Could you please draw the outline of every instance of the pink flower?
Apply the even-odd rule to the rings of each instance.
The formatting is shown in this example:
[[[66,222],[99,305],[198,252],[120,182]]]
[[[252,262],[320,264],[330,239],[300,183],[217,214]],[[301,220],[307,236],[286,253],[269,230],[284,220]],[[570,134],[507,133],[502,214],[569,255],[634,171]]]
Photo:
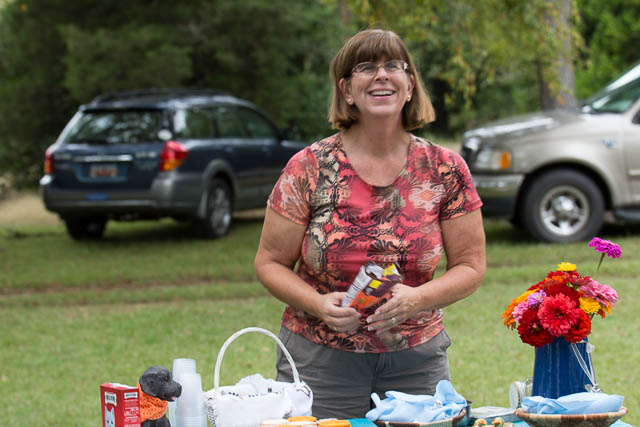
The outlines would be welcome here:
[[[592,279],[591,279],[588,284],[581,286],[580,291],[584,297],[592,298],[594,299],[604,306],[608,306],[611,308],[613,308],[617,302],[618,298],[618,294],[613,288],[608,285],[600,283]]]
[[[580,310],[572,299],[562,293],[556,295],[547,297],[542,303],[538,310],[538,317],[542,326],[553,336],[559,337],[567,333],[578,321],[580,317]]]
[[[528,308],[527,300],[520,302],[513,310],[512,315],[512,316],[519,324],[522,320],[523,315],[525,311],[527,311],[529,307]]]
[[[596,251],[607,255],[612,258],[619,258],[621,255],[621,251],[620,246],[608,240],[601,239],[595,236],[590,242],[588,246],[593,247]]]

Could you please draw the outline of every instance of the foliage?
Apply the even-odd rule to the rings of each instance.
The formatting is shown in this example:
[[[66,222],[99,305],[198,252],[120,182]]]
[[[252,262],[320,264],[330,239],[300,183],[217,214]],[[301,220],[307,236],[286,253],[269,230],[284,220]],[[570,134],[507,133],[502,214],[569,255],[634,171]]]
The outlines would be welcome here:
[[[36,183],[41,171],[44,150],[49,144],[53,143],[64,122],[68,120],[75,102],[59,83],[64,78],[64,68],[59,59],[64,46],[56,31],[55,25],[51,25],[57,18],[55,11],[41,9],[31,3],[29,7],[21,7],[22,2],[10,2],[0,9],[0,97],[3,101],[0,105],[0,133],[2,140],[0,147],[0,170],[5,173],[10,172],[15,185]]]
[[[207,86],[226,91],[254,102],[281,125],[297,124],[304,138],[317,138],[331,131],[326,118],[329,92],[328,65],[345,32],[334,10],[317,0],[290,2],[286,0],[249,0],[241,2],[218,0],[192,0],[188,2],[157,0],[129,3],[125,9],[116,3],[93,0],[16,0],[7,2],[0,12],[0,95],[4,101],[0,106],[0,133],[7,139],[0,147],[0,169],[12,175],[16,186],[34,185],[40,175],[45,148],[53,142],[78,105],[103,92],[146,87]]]
[[[576,83],[578,96],[585,97],[637,61],[639,0],[602,2],[597,0],[453,0],[446,2],[434,0],[296,0],[245,0],[238,2],[219,0],[145,0],[126,4],[96,0],[4,0],[0,9],[0,132],[0,168],[17,186],[35,185],[40,174],[43,155],[80,103],[88,102],[94,95],[108,91],[155,86],[214,87],[253,101],[283,127],[296,124],[306,140],[314,140],[331,132],[326,116],[330,92],[328,64],[346,37],[363,28],[373,26],[393,29],[406,40],[423,74],[439,118],[429,128],[430,132],[453,135],[484,121],[539,108],[540,80],[547,81],[556,92],[566,90],[555,71],[562,60],[576,54]],[[565,24],[561,12],[568,5],[572,10]]]
[[[207,16],[188,29],[193,45],[194,76],[189,84],[222,88],[236,95],[250,100],[261,107],[283,126],[297,125],[307,139],[317,139],[330,132],[327,118],[330,90],[328,75],[329,63],[347,32],[337,18],[335,8],[326,6],[316,0],[294,1],[251,0],[242,2],[204,2],[195,13]]]
[[[585,39],[585,50],[581,52],[581,61],[576,71],[576,84],[579,97],[584,98],[588,97],[611,81],[619,74],[640,61],[637,47],[640,43],[640,22],[637,18],[640,14],[640,0],[613,0],[604,2],[597,0],[578,0],[582,18],[580,31]]]
[[[433,126],[440,131],[464,130],[479,122],[509,114],[538,108],[538,87],[548,82],[557,93],[565,88],[558,85],[559,77],[554,73],[562,59],[569,56],[571,49],[580,46],[581,36],[570,26],[551,25],[554,19],[558,21],[561,7],[572,6],[571,22],[578,20],[574,0],[558,1],[537,0],[526,2],[503,0],[457,0],[446,2],[427,0],[416,0],[404,2],[357,0],[347,1],[361,25],[391,27],[404,38],[417,58],[440,118]],[[537,68],[541,64],[546,81],[538,81]]]
[[[146,25],[140,26],[131,24],[112,29],[100,28],[96,30],[83,30],[74,25],[70,24],[59,28],[68,52],[62,59],[66,69],[64,84],[74,99],[84,102],[104,92],[136,89],[144,87],[177,87],[192,74],[189,46],[181,46],[174,40],[166,35],[166,28],[158,25]]]

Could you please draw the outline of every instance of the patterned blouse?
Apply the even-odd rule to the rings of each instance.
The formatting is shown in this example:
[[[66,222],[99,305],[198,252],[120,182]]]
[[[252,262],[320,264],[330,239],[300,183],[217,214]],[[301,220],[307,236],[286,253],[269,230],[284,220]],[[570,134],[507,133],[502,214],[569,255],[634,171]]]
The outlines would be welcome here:
[[[359,177],[351,165],[342,145],[340,134],[335,134],[302,150],[292,157],[284,169],[268,200],[268,206],[291,221],[307,226],[296,273],[321,294],[346,290],[362,266],[371,260],[383,266],[396,262],[404,275],[403,284],[410,286],[428,285],[441,258],[443,248],[440,221],[463,215],[480,207],[481,203],[466,164],[456,152],[411,135],[407,163],[393,183],[386,187],[372,186]],[[335,332],[319,319],[287,305],[283,315],[282,326],[314,342],[344,351],[378,353],[407,349],[428,341],[443,329],[441,310],[422,312],[385,333],[368,332],[364,317],[359,329],[351,334]]]

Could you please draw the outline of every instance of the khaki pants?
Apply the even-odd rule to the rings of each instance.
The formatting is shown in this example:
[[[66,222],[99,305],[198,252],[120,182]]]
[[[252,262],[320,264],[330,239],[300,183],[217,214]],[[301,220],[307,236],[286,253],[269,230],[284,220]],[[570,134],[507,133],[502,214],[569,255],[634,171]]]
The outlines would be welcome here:
[[[313,391],[313,415],[319,418],[363,418],[371,407],[370,393],[376,393],[384,400],[386,391],[398,391],[410,394],[423,395],[433,395],[438,382],[443,379],[449,380],[449,365],[446,351],[452,342],[445,329],[424,344],[402,351],[383,353],[359,353],[336,350],[313,342],[282,327],[279,336],[294,360],[300,377]],[[293,382],[293,375],[289,364],[279,348],[277,354],[277,381]]]

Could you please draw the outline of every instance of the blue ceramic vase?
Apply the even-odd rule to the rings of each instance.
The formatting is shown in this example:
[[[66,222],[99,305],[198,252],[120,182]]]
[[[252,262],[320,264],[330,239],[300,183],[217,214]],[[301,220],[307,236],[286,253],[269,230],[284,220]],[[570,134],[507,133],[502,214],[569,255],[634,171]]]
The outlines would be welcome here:
[[[569,343],[562,338],[557,338],[552,343],[535,349],[534,372],[533,376],[532,395],[554,399],[565,395],[587,391],[585,385],[591,385],[589,378],[582,368]],[[591,369],[590,359],[587,353],[587,339],[580,343],[576,344],[578,351],[586,365],[587,369]]]

